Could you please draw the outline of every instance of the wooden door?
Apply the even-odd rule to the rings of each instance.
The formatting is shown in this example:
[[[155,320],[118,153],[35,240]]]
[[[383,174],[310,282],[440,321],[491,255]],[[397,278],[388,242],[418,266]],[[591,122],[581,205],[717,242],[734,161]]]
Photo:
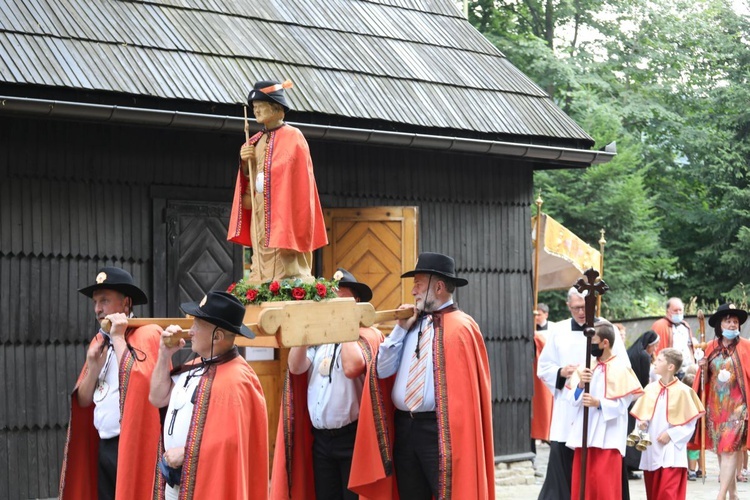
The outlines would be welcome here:
[[[338,267],[343,267],[352,273],[358,281],[365,283],[373,289],[373,298],[371,302],[377,310],[397,308],[401,303],[412,303],[410,286],[400,277],[404,272],[414,269],[417,257],[417,207],[373,207],[369,208],[334,208],[323,210],[330,244],[322,250],[323,275],[329,279]]]
[[[201,300],[209,290],[226,290],[231,283],[242,275],[242,247],[226,241],[227,227],[231,207],[229,203],[176,201],[168,201],[166,209],[167,250],[167,313],[169,317],[182,316],[179,305],[184,302]]]

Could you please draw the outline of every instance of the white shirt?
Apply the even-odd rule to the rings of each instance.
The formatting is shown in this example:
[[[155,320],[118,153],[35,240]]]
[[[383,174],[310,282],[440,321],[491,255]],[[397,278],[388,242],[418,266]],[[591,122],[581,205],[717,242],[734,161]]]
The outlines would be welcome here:
[[[699,415],[689,422],[680,426],[671,426],[667,420],[666,391],[662,391],[658,398],[652,419],[647,430],[652,444],[641,453],[640,470],[654,471],[660,468],[674,467],[679,468],[688,468],[686,446],[693,434]],[[672,440],[664,445],[660,444],[657,439],[665,430]],[[636,421],[636,427],[640,426],[640,421]]]
[[[603,449],[617,449],[624,457],[626,448],[628,407],[634,397],[630,395],[614,400],[604,398],[606,381],[603,370],[603,364],[597,362],[593,369],[593,373],[589,391],[592,396],[600,400],[601,409],[589,408],[588,433],[588,446]],[[573,407],[575,412],[573,421],[571,423],[566,444],[569,448],[580,448],[582,444],[584,407],[582,403],[583,395],[582,390],[576,399],[575,394],[575,389],[564,389],[566,398]],[[617,358],[609,363],[623,362]]]
[[[682,324],[672,325],[672,345],[682,353],[683,357],[683,363],[682,365],[683,369],[695,363],[694,360],[692,351],[690,347],[690,333],[686,326]]]
[[[390,334],[380,346],[377,361],[378,378],[387,378],[397,373],[392,392],[392,398],[395,408],[404,411],[410,411],[404,401],[406,392],[406,387],[412,356],[416,348],[419,331],[422,327],[421,323],[412,327],[411,331],[407,336],[407,331],[397,325]],[[426,361],[424,392],[424,398],[421,406],[412,411],[421,412],[435,411],[434,381],[433,368],[433,356],[429,355]],[[441,310],[453,304],[453,299],[440,306]]]
[[[165,450],[185,446],[194,408],[193,397],[201,379],[201,375],[206,368],[200,367],[172,376],[174,384],[171,394],[166,416],[164,423],[163,438]],[[165,495],[167,500],[176,500],[179,495],[180,485],[171,486],[167,484],[165,488]]]
[[[574,365],[585,366],[586,348],[586,338],[582,331],[572,331],[572,319],[568,318],[559,322],[551,323],[547,334],[547,342],[538,359],[537,375],[551,391],[554,397],[553,409],[550,427],[550,441],[567,442],[572,421],[575,417],[576,411],[566,399],[563,390],[556,388],[557,376],[560,369],[568,365]],[[612,354],[617,356],[623,364],[630,366],[630,362],[624,345],[620,336],[616,333]],[[590,366],[595,366],[595,360]]]
[[[354,379],[349,379],[345,375],[341,358],[341,344],[336,347],[336,356],[330,369],[331,375],[321,373],[321,364],[330,363],[336,344],[319,345],[307,348],[307,358],[312,362],[308,372],[308,410],[313,427],[320,429],[338,429],[358,420],[361,397],[364,383],[364,374]]]
[[[119,367],[117,361],[117,357],[113,346],[109,344],[106,355],[107,357],[98,377],[98,381],[94,391],[94,425],[98,432],[101,439],[110,439],[120,435],[120,407],[119,384]]]

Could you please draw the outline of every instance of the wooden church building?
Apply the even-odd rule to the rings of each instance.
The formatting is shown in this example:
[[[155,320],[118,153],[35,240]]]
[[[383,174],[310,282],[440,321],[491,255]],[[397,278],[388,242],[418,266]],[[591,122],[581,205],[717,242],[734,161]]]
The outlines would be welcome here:
[[[69,415],[69,397],[96,325],[91,305],[76,289],[91,283],[99,267],[112,264],[130,270],[151,301],[135,310],[140,317],[178,316],[180,302],[199,299],[207,290],[222,289],[243,275],[246,251],[225,241],[239,146],[244,142],[242,105],[255,80],[291,79],[295,86],[286,93],[294,108],[286,120],[302,129],[310,145],[331,244],[315,254],[315,274],[330,278],[337,266],[344,266],[375,289],[374,305],[381,310],[410,301],[410,281],[398,277],[414,266],[419,251],[436,251],[454,256],[459,274],[471,282],[456,295],[458,305],[477,320],[485,337],[492,373],[494,448],[500,462],[530,458],[529,427],[533,358],[531,226],[532,176],[535,169],[581,168],[611,159],[612,153],[591,150],[595,142],[465,20],[451,0],[0,0],[0,415],[0,498],[55,497]],[[267,360],[251,362],[264,381],[270,412],[276,409],[285,353],[275,350]]]

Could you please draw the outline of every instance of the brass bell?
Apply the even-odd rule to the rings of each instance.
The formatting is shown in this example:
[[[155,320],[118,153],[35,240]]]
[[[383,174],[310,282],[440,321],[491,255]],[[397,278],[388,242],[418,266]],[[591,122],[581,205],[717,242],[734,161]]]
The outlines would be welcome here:
[[[636,445],[640,440],[640,436],[636,428],[627,436],[627,446],[632,447]]]
[[[639,451],[643,451],[649,446],[652,444],[650,440],[650,438],[648,432],[641,432],[640,439],[640,441],[636,444],[635,448]]]

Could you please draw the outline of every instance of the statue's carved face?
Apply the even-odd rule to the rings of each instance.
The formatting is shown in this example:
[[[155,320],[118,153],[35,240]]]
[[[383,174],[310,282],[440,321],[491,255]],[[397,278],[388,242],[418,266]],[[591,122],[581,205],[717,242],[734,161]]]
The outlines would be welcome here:
[[[265,101],[253,101],[253,111],[256,121],[261,124],[266,125],[283,120],[284,116],[283,108],[279,105]]]

